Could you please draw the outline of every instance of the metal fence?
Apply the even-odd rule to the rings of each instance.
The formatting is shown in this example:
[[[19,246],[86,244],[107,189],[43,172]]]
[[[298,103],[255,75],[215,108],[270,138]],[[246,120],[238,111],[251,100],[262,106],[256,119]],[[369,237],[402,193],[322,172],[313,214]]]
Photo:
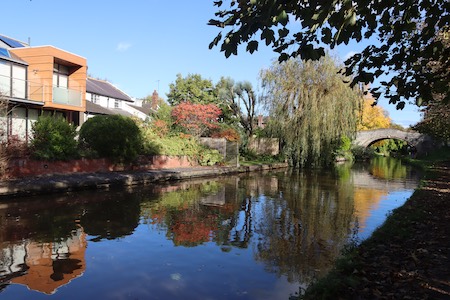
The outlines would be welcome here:
[[[228,141],[224,138],[208,138],[204,137],[200,138],[200,142],[205,145],[213,149],[217,150],[221,153],[224,158],[225,163],[231,165],[239,165],[239,142],[234,142]]]

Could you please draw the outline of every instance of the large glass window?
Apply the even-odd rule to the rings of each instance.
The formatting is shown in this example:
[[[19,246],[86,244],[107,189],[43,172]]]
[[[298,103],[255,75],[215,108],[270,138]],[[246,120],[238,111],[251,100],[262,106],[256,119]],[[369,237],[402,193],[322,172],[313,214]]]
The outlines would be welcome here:
[[[24,140],[27,134],[27,126],[26,109],[22,107],[17,107],[13,109],[12,114],[11,134],[16,137],[22,140]]]
[[[10,96],[11,90],[11,68],[9,63],[4,62],[0,61],[0,93],[4,95]]]
[[[26,98],[26,66],[18,65],[3,61],[0,61],[0,92],[4,95],[19,98]]]
[[[26,68],[22,66],[17,65],[13,65],[12,68],[12,88],[13,86],[12,92],[12,96],[18,98],[26,98]]]
[[[54,63],[53,76],[53,85],[57,87],[66,88],[67,90],[68,86],[69,68],[65,66],[62,65]]]

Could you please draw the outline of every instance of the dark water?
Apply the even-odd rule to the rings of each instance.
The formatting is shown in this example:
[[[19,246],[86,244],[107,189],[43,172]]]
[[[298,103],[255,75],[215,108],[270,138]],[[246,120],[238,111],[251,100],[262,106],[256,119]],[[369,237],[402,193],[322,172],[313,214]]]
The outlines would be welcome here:
[[[373,160],[370,165],[355,166],[351,169],[345,166],[326,171],[282,171],[190,181],[164,186],[138,187],[127,190],[95,191],[0,201],[0,299],[131,299],[287,299],[309,284],[313,279],[325,275],[342,248],[351,239],[364,239],[383,221],[390,210],[403,204],[417,184],[418,176],[412,169],[403,165],[398,160]]]

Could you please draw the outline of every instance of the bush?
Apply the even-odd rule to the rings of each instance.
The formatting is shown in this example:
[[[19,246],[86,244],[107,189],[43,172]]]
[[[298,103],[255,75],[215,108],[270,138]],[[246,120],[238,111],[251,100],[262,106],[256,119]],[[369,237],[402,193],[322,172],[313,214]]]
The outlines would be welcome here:
[[[351,150],[351,151],[353,155],[356,160],[365,160],[370,158],[374,156],[374,151],[373,149],[361,146],[354,146]]]
[[[206,148],[206,146],[200,153],[198,159],[199,164],[203,166],[210,166],[214,165],[223,161],[223,157],[218,150]]]
[[[81,127],[79,141],[81,147],[88,150],[93,151],[101,157],[109,158],[120,161],[132,161],[139,155],[143,147],[142,136],[139,128],[131,118],[120,116],[122,115],[99,115],[87,120]]]
[[[32,126],[32,134],[31,147],[32,156],[39,159],[50,160],[69,160],[78,157],[76,135],[77,135],[75,126],[71,125],[63,117],[45,116],[40,116],[36,122]]]

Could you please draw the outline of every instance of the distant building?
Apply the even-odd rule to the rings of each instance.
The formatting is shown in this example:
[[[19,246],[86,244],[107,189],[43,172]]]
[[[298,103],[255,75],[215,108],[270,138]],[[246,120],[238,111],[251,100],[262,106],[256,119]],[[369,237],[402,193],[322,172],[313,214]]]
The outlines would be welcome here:
[[[108,81],[96,79],[88,77],[86,83],[86,91],[87,103],[85,115],[85,119],[87,119],[98,114],[109,115],[117,114],[130,117],[134,116],[143,120],[147,119],[152,111],[153,106],[150,104],[144,104],[139,100],[135,100]]]

